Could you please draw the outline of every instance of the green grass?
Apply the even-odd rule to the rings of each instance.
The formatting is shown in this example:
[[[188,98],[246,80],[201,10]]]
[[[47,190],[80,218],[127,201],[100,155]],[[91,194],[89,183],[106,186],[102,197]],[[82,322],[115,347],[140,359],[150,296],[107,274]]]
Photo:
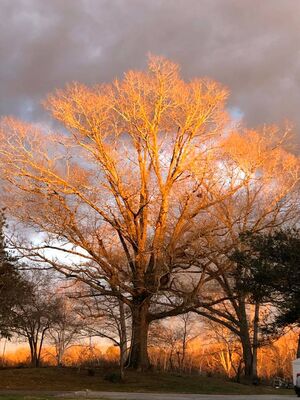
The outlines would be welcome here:
[[[8,369],[0,370],[0,400],[15,400],[15,393],[11,393],[11,398],[8,391],[18,391],[22,392],[27,391],[32,395],[31,399],[38,400],[44,400],[48,395],[47,391],[78,391],[87,389],[95,391],[145,392],[180,393],[226,394],[290,394],[294,391],[288,390],[278,390],[263,386],[255,386],[239,384],[219,378],[173,374],[155,373],[138,373],[131,371],[126,372],[126,378],[124,383],[112,383],[105,380],[103,371],[97,369],[95,376],[88,376],[87,371],[70,368],[26,368],[22,369]],[[42,390],[45,394],[37,393]],[[30,396],[25,398],[30,400]]]

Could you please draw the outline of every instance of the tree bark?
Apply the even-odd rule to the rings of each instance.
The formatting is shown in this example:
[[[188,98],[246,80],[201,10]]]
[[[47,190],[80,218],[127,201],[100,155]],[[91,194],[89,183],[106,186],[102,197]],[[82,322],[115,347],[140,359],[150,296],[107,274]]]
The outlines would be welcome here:
[[[119,299],[120,320],[120,372],[121,380],[124,381],[125,375],[124,366],[126,361],[127,345],[127,338],[126,323],[124,307],[124,303],[120,300]]]
[[[244,369],[244,373],[245,379],[250,381],[252,380],[253,366],[253,356],[251,340],[249,331],[249,327],[248,323],[244,299],[240,299],[239,310],[240,333],[240,338],[242,346],[243,353]]]
[[[31,363],[33,367],[38,368],[39,366],[39,360],[37,348],[37,344],[33,339],[31,350]]]
[[[34,367],[38,367],[39,365],[39,361],[37,355],[37,344],[34,339],[35,338],[29,337],[28,338],[29,346],[30,346],[31,364]]]
[[[247,337],[241,337],[242,347],[243,351],[244,371],[244,375],[247,380],[251,380],[252,379],[252,375],[253,369],[252,371],[253,361],[253,357],[250,340],[247,340]]]
[[[257,383],[258,378],[257,371],[257,358],[258,348],[259,342],[258,344],[259,324],[259,318],[260,304],[257,302],[255,305],[255,311],[253,325],[253,347],[252,354],[253,352],[252,361],[252,380],[254,384]]]
[[[133,302],[132,310],[132,333],[130,351],[127,359],[126,366],[128,368],[132,368],[137,370],[142,371],[146,370],[150,368],[150,364],[147,345],[148,337],[149,324],[150,322],[148,317],[149,315],[149,300],[147,299],[140,302],[138,300]]]

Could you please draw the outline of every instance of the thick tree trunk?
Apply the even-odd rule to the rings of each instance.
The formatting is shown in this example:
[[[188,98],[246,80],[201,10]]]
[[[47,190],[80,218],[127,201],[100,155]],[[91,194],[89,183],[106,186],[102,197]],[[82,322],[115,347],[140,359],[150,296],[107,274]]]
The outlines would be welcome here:
[[[40,362],[38,355],[37,347],[37,343],[35,342],[32,343],[31,354],[31,364],[33,367],[38,368],[39,366],[39,360]]]
[[[33,338],[32,337],[28,337],[28,340],[30,348],[30,353],[31,363],[32,367],[38,367],[37,350],[37,345]]]
[[[63,352],[61,348],[59,347],[57,351],[56,357],[57,363],[57,367],[61,367],[62,365]]]
[[[243,352],[244,370],[244,375],[247,380],[252,380],[253,368],[253,357],[250,340],[246,340],[248,339],[244,337],[242,338],[241,339]]]
[[[147,343],[148,339],[149,321],[148,314],[149,306],[149,302],[147,299],[140,303],[136,302],[132,309],[132,333],[130,350],[126,364],[126,368],[131,368],[142,371],[146,370],[150,368],[150,363],[148,353]]]
[[[244,373],[246,380],[252,383],[257,383],[257,362],[258,340],[259,319],[259,315],[260,307],[258,302],[255,306],[255,311],[253,325],[253,336],[252,341],[250,336],[248,323],[246,317],[246,312],[242,321],[240,330],[241,334],[241,339],[243,352],[244,368]]]
[[[243,353],[244,369],[244,375],[247,380],[251,381],[253,373],[253,358],[252,345],[250,336],[249,331],[249,326],[248,324],[245,303],[242,299],[240,302],[240,313],[239,317],[240,325],[240,338],[242,346]]]

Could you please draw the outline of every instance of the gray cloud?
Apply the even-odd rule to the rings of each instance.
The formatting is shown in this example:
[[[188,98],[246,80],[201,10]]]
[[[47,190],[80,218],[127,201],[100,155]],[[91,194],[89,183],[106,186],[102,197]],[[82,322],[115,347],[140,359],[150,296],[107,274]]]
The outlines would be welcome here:
[[[299,132],[300,125],[300,113],[298,109],[300,102],[299,82],[300,78],[300,0],[56,0],[0,0],[1,21],[0,32],[0,53],[1,57],[0,72],[0,115],[12,114],[28,119],[37,120],[44,117],[38,102],[55,88],[64,86],[66,82],[76,80],[88,83],[110,80],[130,68],[143,68],[146,63],[146,54],[150,52],[167,56],[181,64],[184,77],[209,76],[227,85],[231,92],[229,106],[241,109],[248,125],[282,121],[286,118],[294,122]]]

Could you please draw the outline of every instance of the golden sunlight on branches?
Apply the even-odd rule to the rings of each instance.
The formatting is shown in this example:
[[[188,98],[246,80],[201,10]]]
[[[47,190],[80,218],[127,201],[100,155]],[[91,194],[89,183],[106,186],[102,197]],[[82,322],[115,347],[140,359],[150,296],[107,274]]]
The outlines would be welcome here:
[[[24,228],[38,233],[39,240],[13,232],[9,243],[24,257],[33,262],[46,265],[86,285],[100,296],[111,296],[130,308],[132,321],[131,344],[126,365],[146,370],[150,363],[147,350],[148,331],[150,323],[193,310],[227,327],[231,324],[234,334],[247,339],[242,351],[251,351],[247,313],[251,307],[244,298],[237,299],[227,273],[233,271],[233,262],[228,259],[229,252],[239,247],[239,235],[244,232],[270,231],[296,218],[298,210],[299,159],[284,148],[288,134],[274,127],[250,130],[234,126],[226,110],[227,89],[210,79],[197,79],[187,82],[182,79],[177,65],[161,57],[150,56],[146,72],[128,71],[122,80],[90,87],[77,83],[72,83],[48,96],[43,105],[62,127],[56,132],[12,118],[3,118],[0,129],[0,164],[3,189],[1,200],[11,218]],[[228,376],[233,371],[224,357]]]

